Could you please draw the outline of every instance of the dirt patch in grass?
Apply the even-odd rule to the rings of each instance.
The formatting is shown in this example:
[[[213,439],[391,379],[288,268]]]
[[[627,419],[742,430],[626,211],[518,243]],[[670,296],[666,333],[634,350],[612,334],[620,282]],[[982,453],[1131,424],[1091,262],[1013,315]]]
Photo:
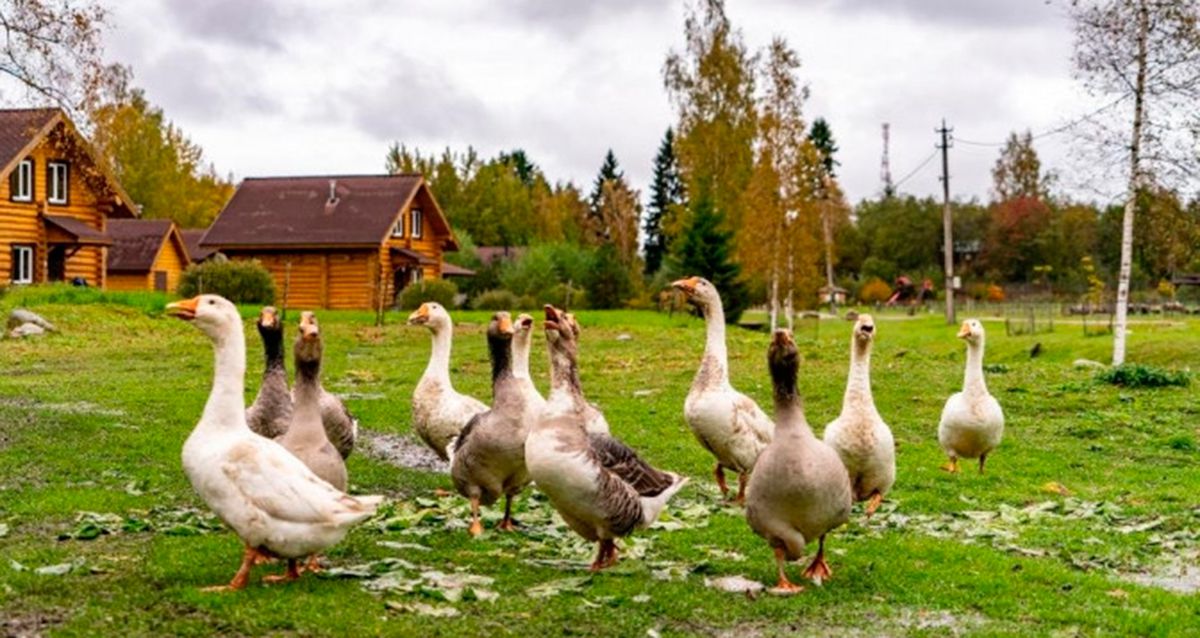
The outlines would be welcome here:
[[[436,454],[420,441],[408,436],[363,431],[363,451],[369,456],[399,467],[439,473],[448,473],[449,469],[447,463],[438,458]]]
[[[49,611],[25,612],[0,612],[0,636],[7,638],[33,638],[48,635],[51,629],[64,621],[66,616],[62,611],[51,610]]]
[[[1154,587],[1181,594],[1194,594],[1200,591],[1200,555],[1184,556],[1162,564],[1146,572],[1123,575],[1126,579],[1143,586]]]

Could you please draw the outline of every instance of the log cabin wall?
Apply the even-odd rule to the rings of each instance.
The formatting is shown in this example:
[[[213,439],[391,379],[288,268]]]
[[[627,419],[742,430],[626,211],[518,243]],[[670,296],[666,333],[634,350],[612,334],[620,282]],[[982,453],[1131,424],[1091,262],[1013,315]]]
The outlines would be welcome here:
[[[33,202],[15,202],[11,200],[10,181],[7,176],[0,180],[0,285],[7,285],[12,279],[12,248],[13,244],[34,246],[34,282],[48,281],[48,249],[45,225],[40,218],[40,213],[75,217],[100,232],[106,232],[106,214],[101,208],[97,195],[85,182],[75,169],[74,163],[58,155],[51,141],[53,134],[45,139],[28,157],[33,159]],[[69,281],[76,277],[83,277],[90,285],[104,287],[105,283],[106,248],[97,246],[79,247],[65,262],[65,279]],[[66,204],[48,203],[48,161],[66,161],[70,167],[68,171],[68,195]]]
[[[376,283],[371,274],[377,271],[378,255],[370,249],[348,250],[313,250],[280,252],[224,250],[231,259],[256,259],[270,272],[276,287],[276,305],[298,310],[319,308],[338,309],[372,309]]]

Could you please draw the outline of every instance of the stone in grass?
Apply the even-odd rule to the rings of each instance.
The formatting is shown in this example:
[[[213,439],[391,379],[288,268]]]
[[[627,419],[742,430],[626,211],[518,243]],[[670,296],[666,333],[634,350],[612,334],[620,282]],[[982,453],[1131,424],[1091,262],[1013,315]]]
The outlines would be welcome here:
[[[45,334],[46,330],[34,323],[26,323],[18,326],[9,331],[8,336],[11,338],[23,338]]]
[[[57,331],[56,327],[51,323],[39,315],[23,308],[17,308],[12,311],[7,320],[7,330],[11,331],[23,325],[30,324],[37,326],[44,331],[55,332]]]
[[[1108,367],[1100,362],[1088,359],[1076,359],[1073,363],[1073,367],[1076,369],[1100,369]]]
[[[633,339],[632,335],[625,333],[620,333],[616,338],[617,341],[629,341]]]

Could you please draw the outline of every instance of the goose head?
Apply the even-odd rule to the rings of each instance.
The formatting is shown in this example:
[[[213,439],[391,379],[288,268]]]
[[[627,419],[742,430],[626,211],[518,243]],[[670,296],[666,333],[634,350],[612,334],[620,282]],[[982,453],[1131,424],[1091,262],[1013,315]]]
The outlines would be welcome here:
[[[868,344],[872,342],[875,336],[875,324],[871,315],[867,314],[860,314],[857,319],[853,331],[854,336],[856,343],[863,344]]]
[[[975,345],[981,342],[984,337],[984,329],[981,322],[976,319],[968,319],[963,322],[957,334],[957,338],[965,339],[969,345]]]
[[[436,332],[450,325],[450,316],[447,310],[440,304],[436,302],[425,302],[407,318],[410,325],[424,325]]]
[[[323,353],[323,344],[318,323],[314,313],[307,311],[301,313],[298,328],[298,332],[294,347],[294,355],[298,364],[305,363],[319,363]]]
[[[533,316],[522,312],[516,319],[513,325],[514,333],[514,343],[518,343],[527,350],[531,343],[534,321]]]
[[[281,334],[283,329],[282,321],[279,317],[276,309],[272,306],[264,306],[261,311],[257,324],[258,332],[265,338],[270,334]]]
[[[512,367],[512,343],[515,331],[510,314],[502,311],[494,314],[487,329],[487,339],[493,371],[493,381],[496,381],[503,373],[511,373]]]
[[[236,305],[221,296],[210,294],[203,294],[190,299],[171,303],[166,306],[167,313],[180,319],[190,322],[215,341],[221,340],[242,324]]]
[[[690,303],[702,308],[709,307],[720,304],[720,296],[716,287],[706,279],[697,276],[678,280],[672,283],[672,287],[682,292]]]
[[[777,396],[790,396],[795,394],[799,363],[799,356],[798,349],[790,331],[783,329],[777,329],[774,333],[768,349],[768,365],[775,390]]]

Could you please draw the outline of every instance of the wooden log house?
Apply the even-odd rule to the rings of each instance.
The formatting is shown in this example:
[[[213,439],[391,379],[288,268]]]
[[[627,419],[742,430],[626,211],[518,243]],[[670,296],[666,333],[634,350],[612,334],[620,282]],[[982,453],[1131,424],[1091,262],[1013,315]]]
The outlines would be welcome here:
[[[53,281],[76,281],[102,287],[106,284],[107,247],[113,242],[106,231],[109,219],[136,218],[137,210],[118,182],[96,159],[94,152],[62,110],[56,108],[0,109],[0,286],[32,284]]]
[[[201,241],[200,247],[219,251],[231,259],[258,259],[271,273],[277,288],[277,304],[297,308],[376,309],[392,305],[397,294],[413,281],[441,278],[446,274],[443,252],[459,250],[457,240],[422,175],[382,175],[251,178],[243,181]]]

